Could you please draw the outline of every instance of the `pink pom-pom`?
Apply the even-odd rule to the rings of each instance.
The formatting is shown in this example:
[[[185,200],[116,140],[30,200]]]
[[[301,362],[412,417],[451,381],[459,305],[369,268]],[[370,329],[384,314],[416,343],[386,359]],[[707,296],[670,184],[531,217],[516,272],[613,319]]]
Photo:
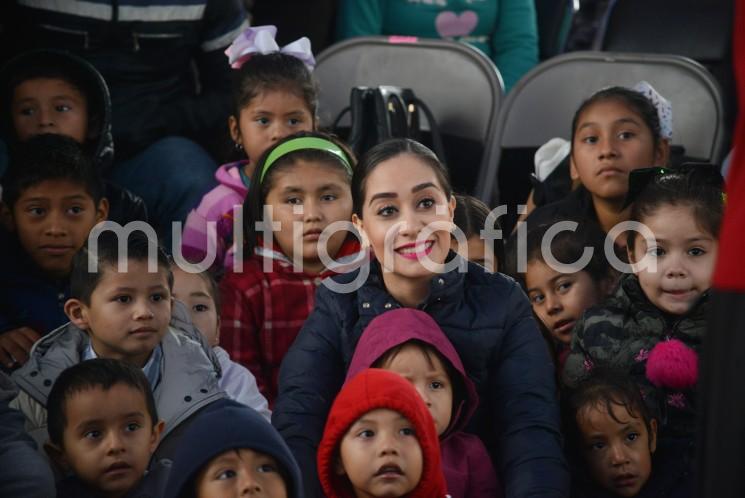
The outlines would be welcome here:
[[[698,354],[678,339],[672,339],[657,344],[649,354],[646,366],[646,376],[655,386],[678,390],[682,390],[694,387],[698,377]]]

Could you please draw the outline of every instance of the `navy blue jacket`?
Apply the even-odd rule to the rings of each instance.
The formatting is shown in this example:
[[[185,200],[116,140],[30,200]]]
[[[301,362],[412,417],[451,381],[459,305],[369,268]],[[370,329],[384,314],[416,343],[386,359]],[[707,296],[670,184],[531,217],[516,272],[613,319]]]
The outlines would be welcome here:
[[[480,434],[498,465],[507,496],[512,498],[568,496],[569,475],[562,451],[552,363],[531,311],[527,298],[515,282],[501,274],[489,274],[480,266],[468,262],[466,273],[454,270],[432,278],[429,297],[419,306],[437,321],[460,355],[467,373],[476,386],[482,404],[472,421],[470,429]],[[322,497],[316,474],[316,452],[330,407],[342,384],[358,339],[371,320],[381,313],[402,306],[385,290],[378,262],[372,261],[370,275],[357,292],[337,293],[323,285],[317,290],[315,307],[283,361],[279,381],[279,395],[274,408],[273,422],[292,450],[302,470],[307,498]],[[357,277],[359,270],[333,278],[335,283],[349,283]]]
[[[31,328],[43,335],[65,323],[69,320],[64,313],[64,305],[69,296],[69,278],[52,279],[45,275],[31,260],[21,248],[14,234],[0,228],[0,333],[24,326]]]

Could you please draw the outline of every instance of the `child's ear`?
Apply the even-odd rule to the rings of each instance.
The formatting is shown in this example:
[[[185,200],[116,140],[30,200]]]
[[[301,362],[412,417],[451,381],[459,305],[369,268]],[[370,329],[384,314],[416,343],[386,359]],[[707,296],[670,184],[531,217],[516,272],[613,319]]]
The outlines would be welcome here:
[[[228,119],[228,126],[231,138],[237,145],[242,145],[242,140],[240,132],[239,122],[234,115],[230,115]]]
[[[650,453],[654,453],[656,451],[657,443],[657,430],[658,428],[656,419],[652,419],[650,422],[650,430],[649,439]]]
[[[352,222],[355,227],[359,233],[361,237],[361,246],[366,247],[370,246],[369,240],[365,232],[364,227],[363,221],[358,215],[353,213],[352,216]]]
[[[574,182],[579,181],[579,175],[573,158],[570,154],[570,176],[573,181]]]
[[[106,220],[108,218],[109,210],[109,203],[108,199],[104,197],[99,202],[96,211],[96,221],[99,222]]]
[[[654,158],[656,166],[664,167],[668,164],[670,155],[670,141],[667,139],[660,139],[655,150],[655,156]]]
[[[70,466],[65,454],[64,450],[52,442],[47,440],[44,444],[44,449],[49,458],[58,468],[64,472],[69,472]]]
[[[342,476],[346,475],[346,472],[341,461],[341,459],[339,455],[337,455],[334,459],[334,473],[338,476]]]
[[[82,330],[88,330],[89,324],[87,313],[87,307],[81,300],[74,298],[69,298],[64,305],[64,312],[72,323]]]
[[[160,442],[161,436],[163,432],[165,425],[165,421],[161,420],[153,426],[153,429],[151,435],[149,447],[149,451],[151,454],[155,452],[155,450]]]

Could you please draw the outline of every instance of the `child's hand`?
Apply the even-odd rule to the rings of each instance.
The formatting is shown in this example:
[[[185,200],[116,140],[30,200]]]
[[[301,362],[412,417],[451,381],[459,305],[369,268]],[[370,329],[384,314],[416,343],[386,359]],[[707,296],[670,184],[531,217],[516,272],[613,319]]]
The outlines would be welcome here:
[[[29,357],[29,353],[34,343],[42,336],[31,328],[26,327],[22,327],[0,334],[0,362],[2,362],[2,366],[8,369],[13,369],[21,366],[27,362]]]

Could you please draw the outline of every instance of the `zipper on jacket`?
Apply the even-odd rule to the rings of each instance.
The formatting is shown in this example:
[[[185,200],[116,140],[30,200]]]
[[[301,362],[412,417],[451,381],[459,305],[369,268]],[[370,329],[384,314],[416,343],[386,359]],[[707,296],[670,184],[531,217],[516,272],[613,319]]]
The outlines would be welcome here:
[[[133,44],[134,51],[137,52],[141,50],[140,41],[141,39],[145,40],[149,39],[154,40],[161,40],[174,39],[181,38],[182,35],[177,33],[146,33],[132,32]]]

